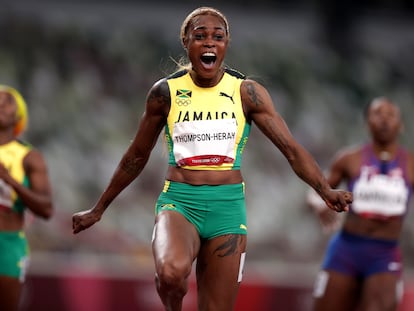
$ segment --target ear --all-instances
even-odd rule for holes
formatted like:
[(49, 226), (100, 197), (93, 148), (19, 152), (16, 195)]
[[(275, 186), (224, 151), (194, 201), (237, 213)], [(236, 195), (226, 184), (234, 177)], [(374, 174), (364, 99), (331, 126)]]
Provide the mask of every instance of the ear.
[(188, 39), (187, 37), (182, 40), (182, 45), (184, 49), (187, 53), (188, 50), (188, 46), (187, 48), (188, 43)]

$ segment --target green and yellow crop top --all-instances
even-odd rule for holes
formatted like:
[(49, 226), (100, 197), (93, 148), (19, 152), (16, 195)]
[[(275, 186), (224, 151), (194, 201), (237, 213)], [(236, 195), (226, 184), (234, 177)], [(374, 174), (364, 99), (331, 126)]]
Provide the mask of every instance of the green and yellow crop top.
[[(29, 180), (25, 173), (23, 165), (23, 160), (33, 147), (25, 143), (18, 140), (14, 140), (4, 145), (0, 145), (0, 161), (9, 172), (12, 177), (24, 186), (29, 187)], [(9, 208), (16, 212), (21, 213), (24, 211), (24, 206), (22, 201), (18, 197), (15, 191), (6, 183), (0, 178), (0, 206), (3, 208)]]
[(227, 68), (221, 80), (216, 86), (208, 88), (199, 87), (193, 83), (189, 73), (185, 70), (179, 72), (167, 78), (171, 97), (171, 106), (165, 130), (165, 135), (169, 153), (169, 164), (187, 169), (198, 170), (240, 170), (242, 154), (250, 133), (250, 125), (246, 120), (241, 101), (240, 86), (245, 77), (240, 73), (231, 69)]

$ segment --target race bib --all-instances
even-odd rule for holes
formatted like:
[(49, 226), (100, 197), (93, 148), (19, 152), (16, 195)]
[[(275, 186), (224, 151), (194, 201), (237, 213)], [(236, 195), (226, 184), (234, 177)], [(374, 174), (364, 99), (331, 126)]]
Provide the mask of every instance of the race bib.
[(174, 124), (173, 134), (174, 152), (177, 165), (182, 166), (215, 165), (220, 165), (224, 163), (234, 163), (237, 126), (235, 119), (220, 119), (218, 120), (207, 120), (180, 122)]
[(352, 209), (357, 213), (366, 213), (384, 216), (397, 216), (405, 214), (408, 197), (408, 190), (401, 174), (392, 174), (392, 172), (388, 175), (377, 174), (372, 172), (369, 167), (363, 167), (361, 170), (361, 176), (354, 186), (353, 195), (354, 200), (352, 204)]

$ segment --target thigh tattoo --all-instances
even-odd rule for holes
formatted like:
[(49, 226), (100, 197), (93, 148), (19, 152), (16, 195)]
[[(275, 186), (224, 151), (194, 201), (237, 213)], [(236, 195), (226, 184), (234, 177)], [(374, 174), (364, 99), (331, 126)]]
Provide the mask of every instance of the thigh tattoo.
[(229, 235), (227, 240), (216, 248), (214, 251), (219, 257), (223, 257), (232, 255), (238, 252), (237, 245), (238, 247), (239, 242), (241, 242), (241, 238), (240, 235)]

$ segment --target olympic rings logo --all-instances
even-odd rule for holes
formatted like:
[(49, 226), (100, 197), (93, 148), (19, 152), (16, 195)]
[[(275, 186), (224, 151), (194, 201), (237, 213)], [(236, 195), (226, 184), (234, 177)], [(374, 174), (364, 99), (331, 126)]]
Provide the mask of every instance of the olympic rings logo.
[(213, 163), (219, 163), (220, 162), (220, 158), (218, 157), (213, 157), (215, 158), (210, 158), (210, 161)]
[(190, 99), (176, 98), (176, 100), (175, 101), (178, 106), (189, 106), (187, 105), (191, 104), (191, 100)]

